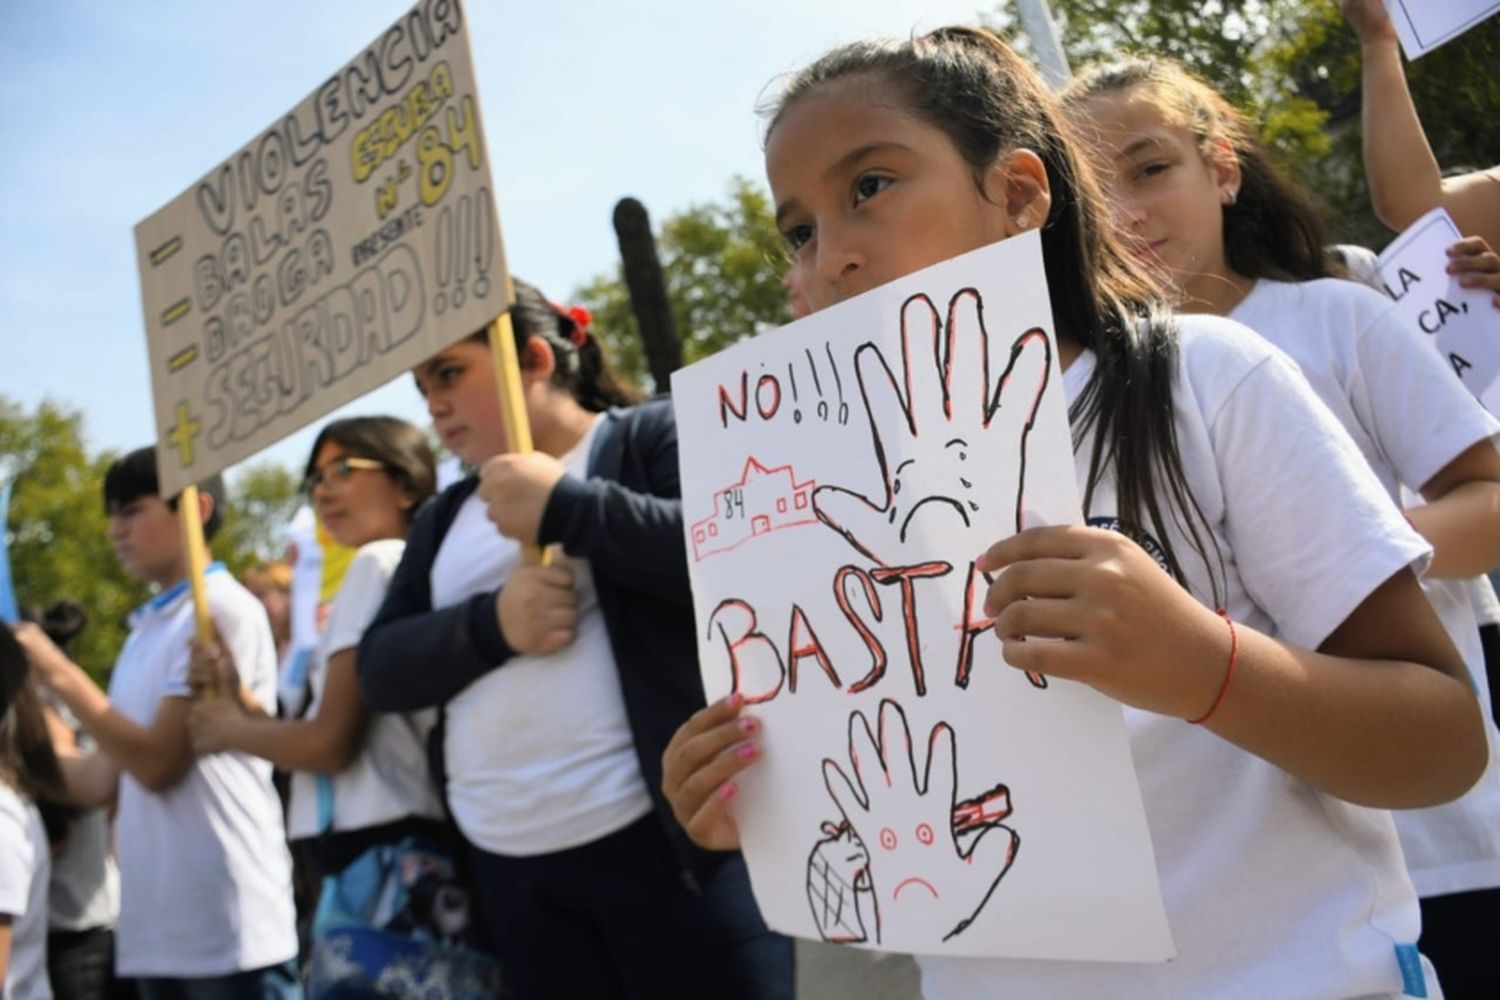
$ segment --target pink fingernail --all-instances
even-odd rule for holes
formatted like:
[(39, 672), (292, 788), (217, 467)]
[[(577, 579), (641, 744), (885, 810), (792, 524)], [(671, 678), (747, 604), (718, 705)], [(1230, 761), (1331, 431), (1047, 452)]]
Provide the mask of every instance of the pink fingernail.
[(745, 733), (753, 733), (759, 726), (757, 718), (747, 716), (739, 720), (738, 726), (741, 731)]
[(718, 797), (722, 800), (728, 800), (733, 798), (737, 792), (737, 787), (735, 783), (731, 781), (720, 786), (717, 793)]
[(726, 706), (733, 709), (737, 709), (743, 704), (743, 695), (736, 691), (729, 694), (724, 701)]
[(973, 561), (976, 567), (982, 571), (986, 571), (988, 568), (986, 563), (987, 557), (987, 550), (975, 557)]
[(737, 754), (740, 759), (746, 761), (754, 759), (758, 754), (758, 749), (756, 745), (751, 743), (743, 744), (738, 750)]

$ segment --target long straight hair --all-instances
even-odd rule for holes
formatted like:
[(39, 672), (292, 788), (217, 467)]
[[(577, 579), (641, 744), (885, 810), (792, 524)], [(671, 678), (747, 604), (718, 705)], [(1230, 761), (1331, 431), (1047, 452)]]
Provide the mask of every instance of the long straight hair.
[(1202, 559), (1218, 603), (1222, 568), (1204, 517), (1189, 488), (1176, 441), (1172, 393), (1178, 363), (1175, 320), (1156, 281), (1124, 249), (1109, 222), (1101, 186), (1066, 125), (1058, 103), (1036, 72), (988, 30), (966, 27), (947, 27), (910, 39), (855, 42), (829, 52), (791, 78), (779, 100), (770, 107), (769, 136), (788, 107), (832, 81), (860, 75), (882, 85), (913, 114), (945, 133), (970, 165), (982, 193), (984, 174), (1009, 150), (1034, 151), (1045, 167), (1053, 202), (1040, 232), (1052, 311), (1057, 328), (1094, 353), (1098, 364), (1069, 412), (1076, 449), (1092, 429), (1094, 436), (1083, 497), (1086, 510), (1106, 472), (1113, 469), (1122, 530), (1139, 541), (1147, 533), (1155, 536), (1171, 574), (1185, 584), (1181, 561), (1170, 542), (1169, 519), (1183, 530)]
[(1329, 241), (1321, 211), (1311, 195), (1286, 176), (1277, 166), (1251, 121), (1205, 81), (1168, 57), (1127, 57), (1087, 69), (1066, 86), (1060, 95), (1065, 107), (1077, 106), (1093, 97), (1118, 94), (1138, 95), (1160, 112), (1168, 123), (1186, 129), (1196, 137), (1200, 154), (1207, 157), (1216, 141), (1227, 142), (1239, 164), (1241, 183), (1234, 202), (1222, 207), (1225, 260), (1232, 271), (1249, 278), (1296, 282), (1328, 277), (1347, 277), (1347, 269), (1328, 250)]
[(26, 656), (9, 628), (0, 622), (0, 779), (36, 805), (42, 816), (49, 843), (57, 844), (65, 840), (68, 827), (79, 811), (67, 801), (64, 779), (48, 732), (41, 702), (29, 676)]

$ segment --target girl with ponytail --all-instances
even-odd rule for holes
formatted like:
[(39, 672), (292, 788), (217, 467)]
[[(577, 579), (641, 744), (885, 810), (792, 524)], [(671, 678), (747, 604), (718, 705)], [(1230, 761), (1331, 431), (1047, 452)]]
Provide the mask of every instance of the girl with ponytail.
[[(661, 754), (675, 729), (703, 703), (684, 541), (673, 414), (668, 400), (644, 401), (614, 377), (583, 310), (554, 305), (531, 285), (517, 281), (512, 318), (534, 453), (503, 454), (505, 438), (487, 334), (481, 331), (432, 357), (413, 371), (441, 441), (478, 474), (450, 487), (417, 516), (384, 605), (359, 646), (358, 674), (367, 701), (378, 711), (443, 710), (434, 745), (440, 788), (464, 838), (488, 930), (514, 997), (693, 997), (705, 976), (729, 973), (733, 984), (719, 997), (789, 998), (793, 987), (791, 943), (767, 930), (755, 906), (742, 858), (691, 846), (660, 793)], [(550, 565), (524, 565), (525, 546), (542, 546), (551, 553)]]
[[(1484, 651), (1475, 611), (1496, 602), (1484, 573), (1500, 563), (1500, 458), (1494, 439), (1500, 424), (1480, 406), (1421, 332), (1399, 319), (1390, 298), (1357, 283), (1338, 279), (1327, 253), (1323, 228), (1311, 198), (1276, 169), (1250, 121), (1203, 81), (1168, 59), (1129, 58), (1086, 71), (1064, 91), (1063, 100), (1094, 142), (1123, 237), (1164, 270), (1187, 311), (1217, 313), (1247, 325), (1296, 361), (1314, 390), (1347, 430), (1395, 503), (1410, 502), (1407, 517), (1435, 550), (1423, 581), (1427, 595), (1464, 660), (1486, 710), (1490, 703)], [(1500, 981), (1491, 956), (1500, 939), (1500, 760), (1493, 757), (1478, 785), (1456, 803), (1395, 814), (1408, 867), (1423, 903), (1422, 951), (1434, 961), (1449, 997), (1496, 995)], [(1491, 747), (1500, 742), (1492, 718), (1484, 720)]]
[[(774, 109), (766, 144), (767, 172), (802, 294), (814, 310), (1007, 236), (1039, 229), (1088, 526), (1034, 527), (990, 546), (978, 564), (994, 577), (984, 602), (1009, 666), (1084, 683), (1122, 703), (1178, 957), (1165, 964), (919, 957), (925, 997), (1298, 998), (1428, 995), (1415, 946), (1419, 917), (1388, 808), (1430, 805), (1460, 796), (1484, 770), (1485, 733), (1464, 669), (1412, 572), (1431, 550), (1401, 517), (1349, 439), (1286, 358), (1236, 322), (1172, 312), (1151, 272), (1113, 228), (1098, 179), (1054, 96), (1031, 68), (987, 31), (956, 26), (904, 40), (858, 42), (832, 51), (795, 76)], [(779, 736), (732, 697), (696, 713), (668, 746), (663, 783), (679, 818), (698, 844), (724, 849), (738, 845), (736, 780)], [(956, 831), (933, 845), (960, 852)]]

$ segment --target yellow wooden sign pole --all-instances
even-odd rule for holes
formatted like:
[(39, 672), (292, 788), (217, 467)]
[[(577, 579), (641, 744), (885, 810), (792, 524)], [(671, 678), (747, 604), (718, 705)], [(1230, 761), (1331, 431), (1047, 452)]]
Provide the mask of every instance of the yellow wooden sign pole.
[[(509, 309), (488, 326), (489, 341), (496, 374), (496, 381), (508, 452), (522, 454), (531, 452), (533, 447), (513, 329), (511, 314)], [(524, 546), (524, 558), (528, 565), (547, 565), (548, 553), (534, 543)], [(515, 300), (513, 288), (508, 288), (510, 302)]]
[(207, 550), (204, 540), (198, 490), (195, 484), (184, 487), (179, 497), (178, 510), (184, 538), (184, 548), (187, 559), (187, 578), (191, 590), (195, 614), (196, 633), (199, 639), (205, 643), (214, 641), (215, 636), (207, 598), (205, 578), (207, 562)]

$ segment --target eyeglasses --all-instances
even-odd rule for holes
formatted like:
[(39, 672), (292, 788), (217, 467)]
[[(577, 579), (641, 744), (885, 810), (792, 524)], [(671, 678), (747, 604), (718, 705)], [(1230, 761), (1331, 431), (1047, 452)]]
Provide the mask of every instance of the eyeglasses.
[(346, 483), (356, 469), (379, 470), (384, 468), (384, 464), (378, 460), (349, 456), (343, 456), (329, 462), (321, 468), (310, 473), (302, 483), (302, 491), (310, 496), (318, 486), (328, 483)]

